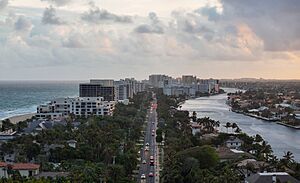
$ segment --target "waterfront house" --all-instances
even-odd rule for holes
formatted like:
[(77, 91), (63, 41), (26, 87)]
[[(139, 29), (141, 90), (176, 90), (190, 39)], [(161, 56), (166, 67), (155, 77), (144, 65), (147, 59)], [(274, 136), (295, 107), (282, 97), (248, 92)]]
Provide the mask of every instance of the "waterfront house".
[(201, 132), (201, 125), (197, 124), (198, 123), (191, 122), (191, 126), (192, 132), (193, 135), (197, 135), (196, 134)]
[(236, 137), (232, 136), (229, 137), (229, 138), (225, 143), (228, 148), (233, 149), (240, 149), (241, 145), (242, 147), (243, 141)]
[(245, 183), (277, 183), (281, 182), (296, 183), (300, 183), (300, 181), (299, 181), (285, 172), (269, 172), (265, 173), (260, 173), (254, 174), (246, 178)]

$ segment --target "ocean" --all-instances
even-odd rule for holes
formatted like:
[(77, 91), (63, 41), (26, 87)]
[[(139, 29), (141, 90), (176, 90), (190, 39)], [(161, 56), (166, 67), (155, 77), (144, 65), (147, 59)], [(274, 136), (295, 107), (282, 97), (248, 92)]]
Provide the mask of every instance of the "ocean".
[(83, 81), (0, 81), (0, 120), (10, 117), (20, 115), (36, 112), (36, 107), (41, 104), (44, 104), (56, 98), (63, 97), (75, 97), (79, 95), (79, 84)]

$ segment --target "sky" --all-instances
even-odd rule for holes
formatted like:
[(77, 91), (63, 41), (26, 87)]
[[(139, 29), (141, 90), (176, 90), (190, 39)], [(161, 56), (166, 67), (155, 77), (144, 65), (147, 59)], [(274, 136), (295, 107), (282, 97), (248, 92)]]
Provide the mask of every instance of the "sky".
[(184, 74), (196, 75), (201, 78), (246, 78), (289, 79), (300, 79), (300, 0), (294, 0), (202, 0), (85, 0), (0, 0), (0, 80), (86, 80), (90, 78), (117, 78), (134, 77), (138, 79), (145, 79), (151, 74), (167, 74), (171, 76), (180, 76)]

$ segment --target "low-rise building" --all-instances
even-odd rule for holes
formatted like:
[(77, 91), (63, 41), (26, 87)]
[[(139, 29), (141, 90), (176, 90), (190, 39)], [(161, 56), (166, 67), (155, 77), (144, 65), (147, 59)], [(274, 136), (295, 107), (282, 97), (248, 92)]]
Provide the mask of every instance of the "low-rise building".
[(8, 178), (7, 165), (7, 163), (1, 162), (0, 163), (0, 178)]
[(300, 183), (300, 181), (299, 181), (285, 172), (269, 172), (265, 173), (260, 173), (254, 174), (246, 178), (245, 183), (277, 183), (281, 182), (296, 183)]
[(36, 164), (28, 163), (17, 163), (12, 165), (12, 170), (17, 171), (20, 173), (21, 177), (31, 177), (39, 174), (39, 171), (40, 165)]
[(15, 171), (19, 173), (21, 176), (22, 177), (30, 177), (35, 176), (39, 174), (40, 165), (31, 163), (21, 163), (9, 164), (2, 162), (0, 162), (0, 178), (7, 178), (11, 177), (11, 173), (10, 175), (9, 170)]

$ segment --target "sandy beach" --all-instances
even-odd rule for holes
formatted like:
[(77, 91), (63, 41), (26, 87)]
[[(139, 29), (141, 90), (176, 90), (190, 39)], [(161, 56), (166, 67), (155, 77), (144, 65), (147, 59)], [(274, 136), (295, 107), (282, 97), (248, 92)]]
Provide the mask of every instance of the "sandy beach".
[(7, 118), (8, 119), (12, 122), (11, 123), (15, 124), (22, 121), (29, 119), (30, 119), (36, 114), (34, 113), (29, 113), (31, 114), (27, 114), (15, 116)]

